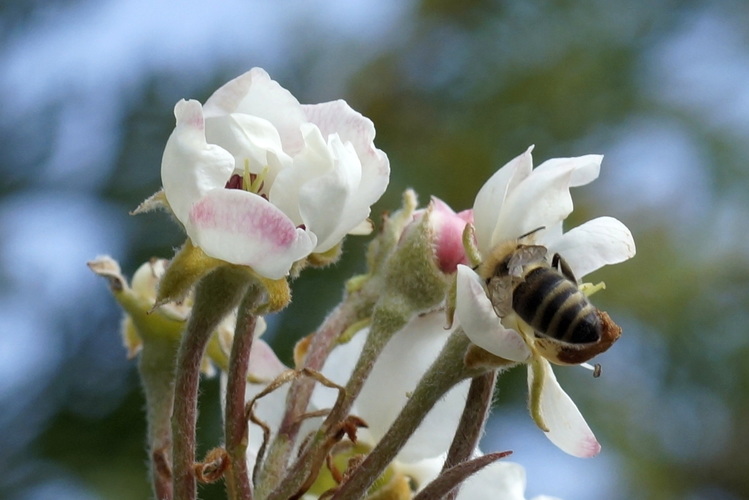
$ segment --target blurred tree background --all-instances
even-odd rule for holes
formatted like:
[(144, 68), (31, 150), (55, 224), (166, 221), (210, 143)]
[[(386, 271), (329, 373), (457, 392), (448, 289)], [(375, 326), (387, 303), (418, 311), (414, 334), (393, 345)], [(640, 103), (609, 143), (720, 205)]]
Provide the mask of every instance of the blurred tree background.
[[(496, 169), (534, 143), (536, 164), (548, 158), (597, 153), (605, 154), (600, 180), (574, 191), (573, 225), (599, 215), (615, 215), (632, 229), (639, 251), (634, 260), (591, 275), (609, 286), (594, 299), (625, 328), (621, 341), (601, 358), (603, 376), (596, 380), (578, 368), (558, 368), (560, 382), (579, 405), (604, 447), (601, 456), (587, 461), (568, 457), (545, 440), (526, 415), (524, 370), (517, 370), (501, 378), (494, 416), (483, 445), (486, 450), (514, 449), (514, 459), (528, 468), (529, 496), (542, 493), (573, 499), (749, 499), (749, 428), (742, 423), (749, 412), (749, 337), (746, 326), (749, 314), (749, 33), (749, 4), (740, 0), (716, 2), (661, 0), (500, 1), (394, 0), (239, 2), (113, 0), (0, 1), (0, 430), (0, 497), (11, 499), (144, 499), (150, 494), (145, 471), (143, 401), (132, 360), (126, 360), (118, 331), (120, 314), (103, 281), (89, 272), (84, 263), (103, 252), (118, 258), (127, 276), (151, 256), (168, 257), (184, 238), (164, 214), (129, 217), (127, 212), (160, 187), (160, 154), (174, 123), (172, 108), (181, 97), (204, 100), (221, 84), (253, 66), (261, 66), (305, 104), (343, 98), (376, 123), (377, 145), (389, 155), (392, 168), (391, 188), (372, 213), (395, 209), (406, 186), (416, 189), (424, 203), (434, 194), (458, 209), (469, 208), (478, 189)], [(313, 330), (340, 297), (344, 279), (361, 270), (366, 237), (347, 240), (343, 261), (333, 269), (306, 272), (293, 284), (294, 303), (271, 322), (269, 336), (288, 362), (294, 340)], [(220, 440), (217, 381), (203, 384), (200, 430), (204, 450)], [(203, 498), (222, 498), (221, 486), (203, 489)]]

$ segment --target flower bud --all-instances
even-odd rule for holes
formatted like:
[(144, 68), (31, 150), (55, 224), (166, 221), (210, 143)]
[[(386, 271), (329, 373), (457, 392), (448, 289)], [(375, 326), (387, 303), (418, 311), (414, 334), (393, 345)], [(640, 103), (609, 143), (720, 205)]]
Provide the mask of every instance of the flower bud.
[(429, 212), (428, 228), (431, 232), (434, 255), (437, 265), (442, 272), (450, 274), (455, 272), (458, 264), (467, 264), (467, 259), (462, 239), (464, 230), (467, 223), (472, 223), (472, 211), (467, 210), (456, 214), (450, 206), (438, 198), (432, 197), (429, 207), (415, 212), (413, 224), (405, 229), (407, 233)]

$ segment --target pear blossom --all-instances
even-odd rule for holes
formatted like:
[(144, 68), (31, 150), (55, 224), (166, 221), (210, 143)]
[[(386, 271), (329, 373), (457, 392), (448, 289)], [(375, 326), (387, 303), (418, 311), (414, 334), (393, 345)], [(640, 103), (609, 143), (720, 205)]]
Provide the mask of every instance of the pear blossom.
[[(527, 235), (523, 243), (547, 247), (549, 255), (561, 254), (578, 279), (605, 265), (619, 263), (635, 255), (635, 246), (631, 233), (620, 221), (610, 217), (599, 217), (566, 232), (562, 229), (562, 222), (573, 210), (570, 188), (587, 184), (598, 177), (602, 156), (596, 155), (548, 160), (533, 170), (531, 147), (495, 173), (480, 190), (475, 200), (473, 214), (477, 249), (484, 258), (500, 244)], [(600, 450), (600, 445), (574, 403), (559, 385), (532, 329), (513, 313), (500, 319), (492, 306), (483, 281), (472, 268), (459, 264), (457, 275), (456, 318), (473, 343), (495, 355), (510, 361), (527, 363), (532, 415), (538, 424), (545, 427), (547, 437), (563, 451), (578, 457), (594, 457)]]
[(197, 100), (181, 100), (175, 107), (176, 126), (165, 147), (161, 170), (164, 195), (170, 209), (183, 226), (189, 238), (209, 256), (234, 264), (250, 266), (255, 272), (267, 278), (278, 279), (286, 275), (294, 262), (334, 249), (346, 234), (362, 234), (371, 229), (367, 219), (371, 206), (384, 192), (389, 180), (389, 164), (386, 154), (373, 146), (375, 131), (372, 122), (352, 109), (343, 100), (303, 106), (263, 70), (255, 68), (222, 86), (202, 106)]

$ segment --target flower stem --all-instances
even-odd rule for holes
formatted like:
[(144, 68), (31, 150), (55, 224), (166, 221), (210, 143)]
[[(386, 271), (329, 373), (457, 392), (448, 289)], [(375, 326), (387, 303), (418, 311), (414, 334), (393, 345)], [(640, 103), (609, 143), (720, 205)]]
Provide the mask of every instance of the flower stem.
[(384, 471), (420, 424), (425, 416), (438, 400), (455, 385), (464, 379), (477, 376), (481, 373), (481, 369), (464, 367), (463, 358), (470, 341), (462, 331), (456, 331), (449, 338), (440, 354), (425, 374), (392, 425), (374, 449), (339, 488), (333, 498), (351, 500), (362, 498), (370, 486)]
[(247, 275), (236, 271), (229, 267), (220, 267), (199, 281), (196, 287), (195, 302), (177, 355), (175, 395), (172, 419), (173, 457), (174, 464), (173, 479), (174, 497), (179, 500), (195, 500), (197, 493), (196, 479), (193, 468), (195, 462), (196, 442), (197, 398), (201, 360), (208, 340), (219, 323), (237, 304), (247, 286)]
[(172, 445), (171, 422), (175, 381), (174, 374), (175, 359), (180, 339), (165, 336), (160, 338), (145, 339), (138, 365), (138, 369), (146, 400), (148, 431), (149, 459), (150, 470), (155, 498), (162, 500), (173, 500), (172, 482), (172, 470), (171, 449)]
[[(281, 479), (281, 473), (285, 471), (302, 422), (300, 418), (307, 410), (315, 384), (314, 380), (308, 377), (298, 377), (291, 384), (286, 401), (286, 409), (277, 434), (269, 450), (257, 485), (258, 493), (266, 494), (278, 485)], [(342, 302), (331, 312), (311, 338), (310, 346), (304, 360), (303, 368), (321, 372), (326, 359), (335, 346), (342, 333), (362, 318), (370, 317), (377, 295), (372, 293), (365, 284), (363, 288), (347, 294)]]
[(254, 312), (263, 294), (261, 288), (252, 286), (248, 289), (239, 307), (237, 320), (229, 365), (226, 395), (225, 420), (225, 445), (229, 460), (229, 467), (225, 474), (227, 497), (231, 500), (251, 500), (253, 496), (247, 467), (246, 454), (248, 443), (248, 425), (245, 413), (245, 393), (247, 376), (257, 317)]
[[(457, 429), (442, 470), (443, 473), (455, 466), (469, 460), (477, 446), (484, 429), (491, 405), (494, 388), (497, 377), (497, 370), (491, 370), (472, 379), (465, 406)], [(452, 500), (456, 498), (459, 490), (455, 488), (446, 496), (446, 500)]]
[(280, 484), (268, 496), (268, 500), (285, 500), (299, 493), (299, 489), (306, 483), (312, 474), (316, 474), (323, 463), (328, 450), (323, 445), (328, 439), (331, 434), (338, 431), (338, 426), (347, 416), (355, 400), (362, 388), (378, 357), (390, 339), (407, 323), (410, 316), (407, 311), (402, 311), (395, 307), (384, 306), (376, 308), (369, 334), (346, 387), (344, 397), (332, 409), (318, 431), (313, 436), (303, 452), (293, 465)]

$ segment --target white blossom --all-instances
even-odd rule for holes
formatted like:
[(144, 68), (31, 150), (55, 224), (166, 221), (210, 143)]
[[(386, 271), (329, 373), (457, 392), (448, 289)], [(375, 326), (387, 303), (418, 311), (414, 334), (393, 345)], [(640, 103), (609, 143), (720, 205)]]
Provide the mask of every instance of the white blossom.
[[(587, 222), (565, 233), (561, 225), (574, 208), (569, 188), (587, 184), (598, 177), (602, 157), (597, 155), (548, 160), (533, 170), (530, 148), (494, 174), (478, 193), (473, 208), (476, 241), (479, 252), (485, 257), (498, 245), (530, 233), (527, 244), (547, 246), (548, 255), (561, 254), (578, 279), (605, 265), (619, 263), (635, 255), (635, 245), (630, 231), (619, 221), (610, 217), (601, 217)], [(483, 280), (471, 268), (460, 265), (457, 274), (456, 317), (473, 343), (499, 357), (528, 364), (532, 403), (534, 387), (541, 387), (538, 397), (538, 410), (548, 431), (546, 436), (565, 452), (582, 457), (592, 456), (600, 452), (600, 446), (575, 404), (558, 384), (549, 362), (538, 353), (534, 345), (536, 336), (513, 314), (500, 320), (489, 299)]]
[(385, 154), (373, 146), (374, 128), (372, 122), (352, 109), (342, 100), (313, 105), (302, 105), (263, 70), (255, 68), (222, 86), (202, 105), (196, 100), (180, 101), (175, 107), (176, 126), (165, 147), (161, 170), (164, 193), (169, 206), (193, 242), (208, 255), (235, 264), (246, 265), (262, 276), (276, 280), (287, 274), (293, 263), (313, 253), (323, 253), (336, 246), (347, 233), (367, 233), (370, 207), (384, 192), (389, 180), (389, 163)]

